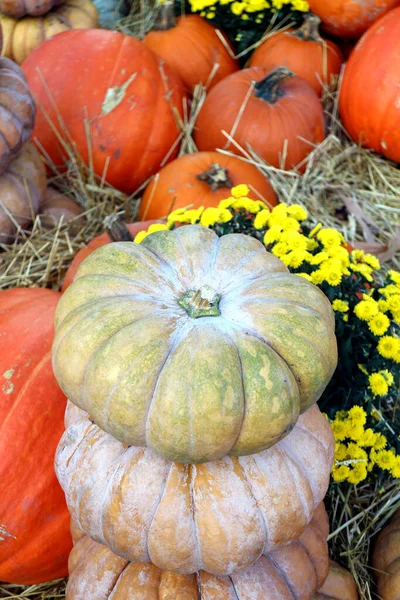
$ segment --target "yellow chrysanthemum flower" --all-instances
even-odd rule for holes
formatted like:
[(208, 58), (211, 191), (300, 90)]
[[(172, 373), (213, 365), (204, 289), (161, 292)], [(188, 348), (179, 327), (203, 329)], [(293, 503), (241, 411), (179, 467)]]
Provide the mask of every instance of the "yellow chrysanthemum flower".
[(378, 336), (382, 336), (386, 332), (390, 325), (390, 321), (388, 317), (384, 314), (379, 312), (379, 313), (372, 317), (368, 322), (369, 328), (374, 335)]
[(350, 469), (348, 466), (342, 465), (338, 467), (334, 467), (332, 471), (332, 477), (335, 482), (339, 483), (345, 481), (348, 477), (350, 473)]
[(296, 204), (289, 206), (287, 209), (288, 216), (292, 217), (298, 221), (300, 222), (305, 220), (309, 217), (308, 216), (307, 210), (300, 205)]
[(355, 405), (349, 410), (348, 414), (348, 418), (354, 423), (365, 425), (365, 424), (367, 420), (367, 414), (365, 410), (361, 407), (357, 405)]
[(388, 274), (393, 282), (400, 286), (400, 272), (394, 271), (395, 270), (390, 270), (389, 269)]
[(344, 241), (342, 234), (338, 231), (334, 229), (328, 228), (326, 229), (321, 229), (316, 236), (318, 240), (322, 243), (324, 247), (328, 248), (334, 246), (340, 246)]
[(379, 259), (373, 255), (372, 254), (366, 253), (364, 256), (364, 260), (366, 264), (367, 264), (375, 270), (379, 270), (381, 265)]
[(389, 388), (388, 384), (384, 376), (380, 373), (374, 373), (369, 376), (369, 386), (374, 396), (383, 396), (387, 395)]
[(354, 312), (357, 317), (361, 320), (369, 321), (373, 317), (378, 314), (379, 311), (377, 303), (371, 302), (368, 300), (361, 300), (355, 307)]
[(332, 303), (332, 307), (334, 311), (344, 313), (348, 311), (349, 311), (349, 307), (348, 303), (344, 301), (339, 299), (335, 299)]
[(280, 240), (283, 242), (287, 243), (289, 250), (297, 250), (306, 251), (307, 247), (307, 238), (297, 231), (287, 230), (282, 233)]
[(334, 435), (335, 440), (340, 441), (344, 440), (348, 436), (349, 432), (349, 428), (348, 424), (344, 421), (340, 420), (336, 420), (331, 423), (331, 427)]
[(156, 224), (152, 224), (147, 231), (142, 231), (137, 234), (134, 239), (134, 242), (138, 244), (142, 242), (146, 237), (152, 233), (157, 231), (168, 230), (169, 228), (168, 224), (157, 223)]
[(380, 433), (376, 433), (375, 436), (375, 440), (373, 446), (374, 450), (377, 451), (384, 449), (387, 445), (387, 441), (386, 437), (382, 434)]
[(282, 233), (282, 228), (277, 225), (273, 225), (265, 234), (263, 240), (264, 244), (267, 245), (271, 244), (280, 240)]
[(392, 336), (387, 335), (382, 337), (379, 341), (377, 348), (379, 354), (385, 358), (389, 359), (393, 359), (396, 355), (400, 347), (400, 340)]
[(360, 462), (355, 464), (353, 468), (347, 477), (347, 481), (352, 484), (356, 485), (366, 479), (368, 472), (367, 466), (366, 462)]
[(312, 278), (311, 275), (310, 275), (306, 273), (296, 273), (296, 275), (302, 277), (307, 280), (311, 282), (312, 282)]
[(392, 478), (399, 479), (400, 477), (400, 456), (396, 456), (395, 459), (393, 466), (391, 468), (391, 475), (394, 477)]
[(393, 452), (389, 450), (381, 450), (373, 455), (373, 462), (383, 470), (389, 470), (394, 467), (396, 463), (395, 456)]
[(227, 209), (223, 209), (211, 207), (207, 207), (202, 213), (200, 219), (200, 225), (207, 227), (211, 226), (218, 222), (219, 223), (225, 223), (230, 221), (233, 217), (232, 213)]
[(279, 258), (282, 258), (287, 253), (289, 249), (287, 244), (283, 242), (279, 242), (272, 248), (272, 253)]
[(388, 306), (391, 311), (397, 313), (395, 312), (400, 311), (400, 294), (395, 294), (388, 297), (387, 302)]
[(231, 189), (231, 195), (236, 199), (247, 197), (250, 192), (249, 187), (245, 184), (239, 184)]
[(262, 229), (267, 225), (270, 215), (271, 214), (269, 209), (265, 208), (264, 208), (257, 213), (253, 223), (255, 228), (258, 229)]

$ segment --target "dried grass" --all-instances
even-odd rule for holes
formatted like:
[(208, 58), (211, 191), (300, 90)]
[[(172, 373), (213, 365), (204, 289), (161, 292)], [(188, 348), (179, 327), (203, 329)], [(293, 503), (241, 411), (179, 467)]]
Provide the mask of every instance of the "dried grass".
[[(382, 255), (395, 267), (400, 268), (400, 257), (396, 250), (400, 229), (400, 171), (390, 162), (357, 146), (346, 135), (338, 119), (337, 94), (326, 89), (324, 100), (328, 135), (323, 144), (313, 150), (304, 175), (274, 168), (268, 165), (250, 148), (241, 149), (245, 160), (253, 164), (268, 176), (280, 199), (290, 204), (298, 202), (306, 206), (313, 221), (338, 228), (353, 245), (363, 243), (376, 252), (381, 245), (386, 252)], [(136, 194), (130, 197), (106, 185), (103, 178), (95, 177), (92, 170), (85, 165), (65, 132), (64, 146), (69, 155), (69, 167), (67, 173), (62, 174), (52, 165), (55, 175), (51, 183), (73, 198), (84, 207), (86, 221), (79, 233), (72, 236), (68, 223), (62, 224), (50, 231), (43, 227), (38, 216), (31, 231), (19, 230), (15, 244), (1, 246), (3, 251), (0, 255), (0, 289), (18, 286), (37, 286), (57, 288), (75, 253), (91, 238), (104, 231), (104, 219), (110, 215), (118, 215), (128, 222), (134, 220), (137, 210)], [(375, 598), (370, 560), (370, 548), (374, 536), (400, 505), (400, 484), (394, 481), (381, 490), (378, 485), (365, 484), (347, 489), (340, 486), (333, 487), (326, 499), (331, 519), (330, 545), (332, 557), (350, 568), (359, 586), (360, 600), (371, 600)], [(32, 586), (0, 585), (0, 598), (23, 598), (33, 600), (50, 600), (64, 598), (65, 582), (61, 581)], [(118, 30), (141, 37), (154, 20), (154, 1), (142, 0), (135, 3), (130, 15), (119, 23)], [(196, 115), (205, 97), (205, 89), (200, 86), (195, 91), (195, 100), (191, 108), (185, 107), (183, 121), (179, 123), (181, 131), (181, 144), (180, 155), (196, 151), (192, 136)]]

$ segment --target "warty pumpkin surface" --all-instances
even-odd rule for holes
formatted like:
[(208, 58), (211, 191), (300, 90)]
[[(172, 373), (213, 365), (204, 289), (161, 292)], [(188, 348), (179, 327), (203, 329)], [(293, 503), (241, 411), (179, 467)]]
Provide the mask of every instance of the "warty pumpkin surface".
[(174, 13), (174, 1), (167, 1), (159, 8), (160, 12), (153, 28), (144, 38), (144, 44), (171, 67), (181, 78), (188, 92), (191, 93), (196, 85), (201, 83), (209, 89), (227, 76), (239, 69), (238, 63), (234, 56), (234, 50), (227, 36), (215, 28), (199, 15), (188, 14), (176, 19)]
[(216, 152), (199, 152), (181, 156), (164, 167), (147, 186), (142, 197), (139, 210), (139, 218), (155, 219), (165, 217), (173, 210), (191, 205), (195, 208), (201, 207), (216, 207), (220, 201), (230, 196), (230, 188), (240, 184), (247, 184), (250, 188), (249, 199), (266, 201), (270, 205), (275, 206), (277, 202), (275, 193), (266, 176), (259, 171), (256, 167), (236, 157), (226, 155)]
[(373, 23), (387, 12), (400, 4), (400, 0), (308, 0), (311, 11), (317, 14), (321, 19), (324, 25), (324, 29), (331, 34), (339, 37), (350, 38), (359, 38)]
[(312, 600), (358, 600), (359, 597), (356, 584), (353, 577), (350, 572), (331, 560), (329, 566), (329, 571), (328, 576), (322, 586), (315, 595)]
[(35, 584), (66, 576), (68, 555), (72, 546), (69, 530), (69, 516), (63, 492), (54, 474), (54, 453), (64, 428), (63, 417), (65, 411), (66, 399), (53, 376), (51, 362), (51, 349), (54, 313), (60, 294), (46, 289), (15, 289), (0, 291), (0, 337), (1, 341), (0, 364), (0, 580), (20, 584)]
[(65, 493), (71, 515), (81, 529), (95, 540), (108, 546), (118, 555), (133, 562), (151, 562), (160, 568), (188, 574), (202, 569), (217, 575), (226, 575), (253, 564), (260, 556), (296, 539), (301, 535), (327, 491), (333, 458), (334, 440), (328, 421), (315, 405), (299, 417), (298, 423), (286, 438), (271, 448), (255, 455), (244, 457), (225, 457), (218, 461), (197, 465), (188, 465), (167, 461), (151, 450), (122, 444), (91, 422), (87, 414), (70, 403), (66, 415), (66, 431), (61, 440), (56, 455), (56, 472)]
[(398, 600), (400, 593), (400, 510), (398, 510), (388, 525), (382, 529), (376, 541), (372, 558), (372, 565), (377, 583), (378, 593), (382, 600)]
[[(36, 112), (35, 104), (24, 74), (20, 67), (6, 57), (0, 57), (0, 174), (4, 171), (7, 166), (12, 162), (30, 136), (34, 127)], [(3, 36), (0, 41), (0, 47), (2, 39), (5, 44), (4, 38), (5, 33), (2, 28)]]
[(34, 49), (46, 40), (59, 33), (72, 29), (90, 29), (98, 27), (98, 14), (95, 5), (89, 0), (69, 0), (42, 16), (31, 16), (19, 19), (0, 14), (0, 23), (3, 29), (4, 36), (3, 55), (12, 59), (20, 65)]
[(140, 244), (125, 242), (110, 244), (96, 250), (80, 266), (73, 283), (64, 294), (57, 308), (53, 360), (54, 371), (61, 387), (72, 402), (88, 412), (98, 425), (122, 442), (136, 446), (148, 446), (168, 459), (183, 462), (206, 462), (228, 454), (243, 455), (261, 451), (277, 442), (291, 430), (299, 415), (319, 399), (337, 365), (337, 353), (333, 312), (326, 296), (313, 284), (289, 272), (286, 266), (254, 238), (239, 233), (218, 237), (215, 232), (200, 226), (185, 226), (175, 230), (152, 233)]
[(400, 89), (398, 84), (400, 79), (400, 49), (398, 41), (400, 36), (400, 6), (383, 17), (370, 28), (356, 45), (346, 65), (340, 90), (339, 103), (340, 116), (346, 129), (354, 141), (385, 156), (393, 161), (400, 162), (400, 140), (399, 136), (400, 120), (399, 114), (400, 98)]
[[(60, 117), (83, 160), (89, 165), (89, 147), (94, 172), (118, 189), (129, 194), (133, 192), (159, 170), (161, 164), (176, 157), (179, 147), (179, 129), (177, 116), (183, 117), (184, 89), (179, 77), (141, 42), (134, 38), (118, 32), (98, 29), (64, 31), (44, 42), (30, 54), (23, 64), (30, 88), (43, 106), (54, 126), (58, 126)], [(56, 165), (64, 165), (67, 157), (60, 147), (58, 139), (44, 114), (39, 111), (33, 135)], [(88, 143), (88, 132), (85, 126), (86, 121), (90, 130), (90, 143)], [(66, 81), (73, 82), (73, 90), (67, 85)], [(65, 134), (60, 127), (60, 135), (65, 139)]]
[(272, 35), (257, 47), (250, 59), (249, 67), (258, 66), (271, 70), (280, 66), (284, 66), (307, 81), (320, 97), (324, 87), (329, 85), (339, 75), (343, 59), (340, 49), (334, 42), (324, 39), (319, 33), (319, 27), (320, 19), (315, 15), (308, 15), (302, 26), (297, 29), (291, 29)]
[(9, 243), (13, 241), (17, 229), (15, 223), (24, 228), (34, 219), (39, 210), (39, 206), (45, 194), (47, 181), (45, 168), (37, 149), (28, 141), (14, 160), (0, 176), (0, 242)]
[(279, 67), (273, 71), (262, 67), (252, 67), (232, 74), (214, 86), (207, 96), (199, 112), (194, 131), (194, 140), (199, 151), (228, 150), (235, 154), (241, 155), (242, 151), (227, 138), (224, 131), (246, 152), (251, 148), (270, 165), (288, 170), (295, 168), (304, 169), (304, 161), (316, 145), (323, 141), (325, 134), (324, 119), (322, 105), (317, 94), (308, 82), (299, 77), (285, 67)]
[(293, 600), (295, 594), (296, 600), (310, 600), (313, 591), (320, 586), (326, 577), (328, 566), (328, 551), (326, 541), (329, 525), (325, 510), (322, 503), (317, 509), (311, 522), (298, 540), (287, 546), (280, 548), (261, 558), (252, 567), (224, 578), (217, 578), (203, 571), (192, 575), (181, 575), (167, 571), (163, 571), (151, 564), (140, 564), (130, 563), (114, 554), (111, 550), (83, 535), (74, 524), (71, 529), (76, 536), (74, 546), (69, 559), (70, 578), (67, 587), (66, 600), (127, 600), (177, 600)]

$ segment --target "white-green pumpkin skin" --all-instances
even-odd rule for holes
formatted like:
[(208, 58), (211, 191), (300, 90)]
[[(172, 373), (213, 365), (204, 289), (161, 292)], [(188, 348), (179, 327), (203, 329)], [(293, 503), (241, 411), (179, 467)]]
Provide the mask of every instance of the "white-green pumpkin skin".
[(256, 239), (242, 234), (231, 234), (221, 237), (204, 226), (184, 226), (172, 231), (159, 231), (147, 236), (142, 243), (118, 242), (98, 248), (80, 266), (73, 283), (63, 295), (58, 305), (55, 322), (56, 332), (53, 348), (53, 367), (61, 388), (72, 402), (87, 412), (97, 425), (127, 445), (148, 446), (170, 460), (187, 463), (202, 463), (229, 455), (247, 455), (262, 451), (282, 439), (293, 427), (299, 415), (319, 399), (336, 368), (337, 354), (333, 312), (329, 300), (316, 286), (292, 273)]

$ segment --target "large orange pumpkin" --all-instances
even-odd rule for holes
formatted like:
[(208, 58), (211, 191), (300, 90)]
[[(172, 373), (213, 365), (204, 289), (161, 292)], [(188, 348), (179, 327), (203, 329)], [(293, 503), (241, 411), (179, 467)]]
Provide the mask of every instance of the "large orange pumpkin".
[(209, 89), (225, 77), (238, 70), (239, 66), (237, 61), (233, 57), (233, 49), (227, 37), (198, 15), (186, 15), (176, 19), (174, 15), (174, 2), (169, 1), (161, 6), (159, 16), (152, 31), (147, 34), (144, 39), (144, 44), (169, 65), (179, 75), (190, 93), (196, 84), (201, 83)]
[(313, 519), (298, 540), (287, 546), (282, 547), (260, 558), (256, 564), (244, 571), (236, 573), (226, 578), (217, 578), (203, 571), (192, 575), (181, 575), (161, 570), (151, 564), (140, 564), (130, 563), (116, 555), (107, 547), (98, 544), (81, 533), (75, 524), (71, 527), (74, 537), (75, 544), (69, 559), (70, 578), (66, 589), (66, 600), (157, 600), (294, 600), (310, 600), (313, 592), (320, 587), (326, 576), (328, 568), (328, 556), (326, 540), (329, 528), (326, 512), (321, 504), (316, 511)]
[(327, 86), (339, 75), (343, 58), (340, 49), (334, 42), (327, 40), (320, 36), (319, 31), (320, 19), (315, 15), (309, 15), (300, 28), (280, 32), (270, 37), (257, 48), (251, 58), (249, 67), (258, 66), (271, 70), (279, 66), (284, 66), (307, 81), (314, 89), (318, 95), (322, 94), (323, 86)]
[(265, 176), (254, 166), (238, 158), (215, 152), (201, 152), (182, 156), (163, 168), (146, 188), (140, 203), (139, 218), (145, 218), (154, 219), (166, 217), (172, 208), (176, 209), (191, 205), (195, 208), (202, 206), (206, 207), (215, 207), (222, 200), (230, 196), (230, 189), (239, 184), (244, 183), (251, 187), (249, 197), (256, 200), (263, 200), (270, 205), (275, 206), (277, 202), (275, 192)]
[(344, 126), (354, 141), (359, 142), (365, 147), (376, 151), (395, 161), (400, 163), (400, 139), (399, 135), (400, 123), (400, 90), (399, 86), (400, 76), (400, 52), (399, 48), (400, 30), (400, 7), (383, 17), (369, 29), (355, 47), (346, 65), (340, 91), (339, 103), (340, 113)]
[[(86, 162), (91, 154), (93, 167), (96, 174), (103, 177), (113, 186), (127, 193), (131, 193), (159, 169), (164, 160), (175, 158), (178, 147), (178, 114), (182, 116), (184, 92), (182, 83), (178, 77), (138, 40), (114, 31), (93, 29), (89, 30), (72, 30), (61, 33), (46, 41), (31, 53), (23, 64), (30, 88), (56, 127), (60, 117), (64, 121), (69, 136)], [(65, 154), (43, 111), (39, 110), (33, 135), (55, 164), (62, 164)], [(58, 116), (52, 103), (58, 107)]]
[(372, 559), (372, 565), (375, 570), (374, 574), (376, 578), (379, 597), (383, 600), (397, 600), (400, 596), (400, 509), (394, 515), (390, 523), (380, 532), (375, 544)]
[(188, 465), (167, 461), (149, 449), (124, 445), (92, 423), (87, 413), (69, 403), (66, 415), (66, 430), (60, 442), (56, 456), (56, 471), (66, 495), (71, 515), (81, 529), (96, 541), (107, 546), (118, 555), (133, 562), (151, 562), (162, 569), (189, 574), (202, 570), (218, 575), (229, 575), (238, 569), (250, 566), (263, 554), (274, 552), (279, 546), (298, 540), (327, 492), (333, 458), (334, 440), (329, 424), (316, 405), (302, 415), (292, 431), (285, 439), (266, 451), (248, 457), (229, 457), (200, 465)]
[(69, 533), (69, 517), (63, 493), (57, 481), (53, 467), (55, 449), (64, 429), (63, 422), (66, 400), (53, 376), (51, 364), (51, 349), (54, 313), (60, 294), (46, 289), (17, 289), (0, 291), (0, 337), (1, 341), (0, 364), (0, 561), (0, 580), (23, 584), (38, 583), (65, 576), (67, 572), (67, 560), (71, 545), (71, 537)]
[(400, 4), (400, 0), (307, 0), (311, 10), (320, 17), (324, 25), (325, 30), (331, 34), (339, 37), (356, 38), (360, 37), (375, 21), (388, 11)]
[[(64, 292), (71, 285), (79, 266), (85, 258), (98, 248), (114, 241), (118, 241), (120, 240), (110, 238), (110, 233), (106, 232), (89, 241), (88, 244), (78, 251), (71, 264), (64, 278), (61, 291)], [(127, 225), (128, 230), (133, 239), (136, 234), (143, 230), (147, 230), (149, 226), (156, 221), (145, 221), (143, 222), (135, 223)]]
[(288, 169), (294, 168), (304, 161), (315, 145), (324, 140), (324, 119), (322, 106), (317, 94), (307, 82), (283, 67), (270, 71), (261, 67), (252, 67), (230, 75), (214, 87), (208, 95), (199, 113), (194, 133), (194, 140), (199, 150), (204, 151), (220, 149), (227, 149), (239, 155), (241, 151), (228, 141), (223, 131), (227, 132), (246, 152), (250, 146), (263, 159), (273, 166)]

